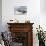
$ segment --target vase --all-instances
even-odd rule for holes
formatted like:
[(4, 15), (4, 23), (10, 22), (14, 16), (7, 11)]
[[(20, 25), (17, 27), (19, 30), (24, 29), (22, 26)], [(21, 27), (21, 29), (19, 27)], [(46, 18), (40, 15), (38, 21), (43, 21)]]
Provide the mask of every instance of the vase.
[(39, 40), (39, 46), (45, 46), (45, 41), (41, 40)]

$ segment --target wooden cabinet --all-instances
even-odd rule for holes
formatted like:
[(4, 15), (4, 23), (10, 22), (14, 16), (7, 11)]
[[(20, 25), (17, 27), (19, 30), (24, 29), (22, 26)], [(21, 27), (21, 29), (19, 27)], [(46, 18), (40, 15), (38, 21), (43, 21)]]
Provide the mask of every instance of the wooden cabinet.
[(8, 29), (9, 27), (9, 31), (11, 31), (13, 39), (13, 41), (20, 43), (24, 43), (23, 44), (22, 46), (33, 46), (33, 30), (31, 29), (33, 29), (32, 25), (34, 24), (32, 23), (6, 23), (9, 25)]

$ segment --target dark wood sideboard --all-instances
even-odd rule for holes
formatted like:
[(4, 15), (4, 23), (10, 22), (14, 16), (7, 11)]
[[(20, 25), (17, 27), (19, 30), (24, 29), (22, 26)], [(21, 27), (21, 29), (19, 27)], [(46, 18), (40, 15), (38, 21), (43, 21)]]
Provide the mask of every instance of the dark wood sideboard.
[(31, 29), (33, 29), (32, 25), (34, 24), (32, 23), (6, 23), (10, 26), (8, 27), (10, 32), (12, 33), (12, 37), (13, 41), (20, 43), (24, 43), (23, 44), (22, 46), (33, 46), (33, 30)]

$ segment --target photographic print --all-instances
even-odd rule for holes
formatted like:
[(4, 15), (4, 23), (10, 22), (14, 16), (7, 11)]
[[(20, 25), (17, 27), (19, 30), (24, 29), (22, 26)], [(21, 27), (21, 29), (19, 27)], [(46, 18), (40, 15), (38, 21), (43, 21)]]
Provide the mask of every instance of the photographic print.
[(18, 6), (14, 8), (14, 14), (17, 15), (22, 15), (27, 14), (27, 6)]

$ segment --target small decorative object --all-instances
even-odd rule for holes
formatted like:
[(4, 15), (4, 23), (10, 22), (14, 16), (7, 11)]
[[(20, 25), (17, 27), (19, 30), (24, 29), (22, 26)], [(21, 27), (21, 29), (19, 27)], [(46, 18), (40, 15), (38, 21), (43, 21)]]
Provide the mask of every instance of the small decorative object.
[(25, 23), (30, 23), (30, 20), (26, 20)]
[(9, 21), (14, 21), (12, 20), (11, 20)]
[(8, 22), (13, 23), (13, 20), (12, 19)]
[(27, 6), (18, 6), (14, 8), (14, 14), (17, 15), (23, 15), (27, 13)]
[(19, 21), (17, 19), (13, 20), (17, 23), (19, 23)]
[(20, 22), (16, 19), (12, 20), (10, 20), (10, 23), (18, 23)]
[(39, 46), (45, 46), (45, 37), (42, 27), (41, 28), (39, 24), (39, 28), (35, 28), (37, 29), (37, 32), (36, 37), (38, 34)]

